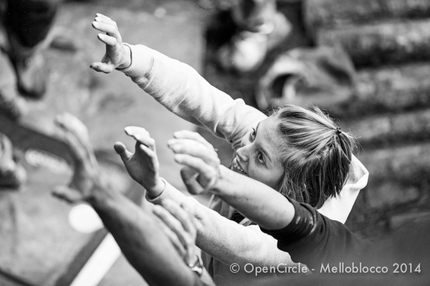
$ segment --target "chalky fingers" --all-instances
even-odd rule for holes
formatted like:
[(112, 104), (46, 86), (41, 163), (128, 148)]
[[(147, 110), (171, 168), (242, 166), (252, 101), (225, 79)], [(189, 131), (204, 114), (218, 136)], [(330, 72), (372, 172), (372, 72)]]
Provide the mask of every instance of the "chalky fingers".
[(219, 166), (220, 162), (218, 155), (213, 148), (209, 148), (203, 144), (197, 141), (189, 139), (172, 139), (168, 141), (168, 147), (176, 154), (180, 154), (189, 155), (198, 158), (202, 160), (208, 164), (214, 167)]
[(196, 141), (202, 144), (208, 148), (208, 149), (213, 150), (215, 151), (214, 147), (202, 136), (199, 133), (187, 130), (181, 130), (183, 131), (178, 131), (173, 134), (174, 138), (179, 139), (188, 139)]

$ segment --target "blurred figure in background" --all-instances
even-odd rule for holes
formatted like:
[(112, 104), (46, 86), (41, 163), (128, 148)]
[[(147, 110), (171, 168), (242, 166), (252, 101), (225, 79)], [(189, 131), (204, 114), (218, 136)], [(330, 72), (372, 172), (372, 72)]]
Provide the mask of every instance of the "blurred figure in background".
[(17, 119), (24, 111), (24, 101), (18, 98), (18, 93), (29, 98), (39, 99), (45, 94), (47, 81), (47, 68), (43, 57), (41, 53), (44, 41), (48, 34), (54, 21), (56, 13), (58, 9), (59, 1), (53, 0), (0, 0), (0, 16), (2, 28), (3, 40), (1, 44), (2, 51), (0, 61), (2, 63), (0, 71), (0, 111), (13, 119)]
[(237, 0), (232, 2), (231, 11), (233, 21), (237, 25), (238, 30), (232, 38), (226, 45), (222, 46), (218, 52), (218, 62), (223, 68), (240, 72), (247, 72), (252, 71), (259, 67), (265, 58), (267, 53), (278, 45), (287, 38), (291, 31), (291, 25), (284, 15), (277, 10), (277, 5), (276, 0)]
[(26, 113), (26, 102), (19, 94), (17, 88), (17, 83), (15, 73), (12, 65), (6, 53), (2, 49), (0, 52), (0, 114), (13, 120), (19, 119), (22, 115)]
[[(48, 34), (54, 21), (59, 2), (55, 0), (0, 0), (0, 18), (1, 30), (0, 45), (1, 49), (0, 54), (0, 115), (5, 116), (13, 120), (17, 120), (26, 113), (26, 102), (20, 95), (38, 100), (45, 94), (48, 74), (44, 59), (41, 52)], [(11, 142), (5, 135), (0, 133), (0, 187), (18, 188), (25, 180), (25, 169), (13, 160), (13, 148)]]

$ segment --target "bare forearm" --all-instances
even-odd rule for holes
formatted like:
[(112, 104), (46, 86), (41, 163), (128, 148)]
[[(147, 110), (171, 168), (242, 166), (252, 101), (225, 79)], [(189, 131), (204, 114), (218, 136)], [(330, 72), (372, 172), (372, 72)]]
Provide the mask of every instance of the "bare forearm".
[(282, 195), (266, 185), (257, 181), (236, 173), (222, 166), (221, 167), (221, 177), (218, 181), (212, 192), (217, 195), (244, 215), (265, 229), (281, 229), (285, 227), (292, 221), (295, 212), (292, 204)]
[(150, 211), (146, 209), (142, 209), (120, 194), (108, 189), (105, 196), (97, 196), (90, 201), (106, 227), (115, 238), (123, 253), (131, 264), (142, 276), (150, 285), (194, 285), (196, 282), (196, 275), (187, 267), (170, 242), (159, 227), (155, 218)]

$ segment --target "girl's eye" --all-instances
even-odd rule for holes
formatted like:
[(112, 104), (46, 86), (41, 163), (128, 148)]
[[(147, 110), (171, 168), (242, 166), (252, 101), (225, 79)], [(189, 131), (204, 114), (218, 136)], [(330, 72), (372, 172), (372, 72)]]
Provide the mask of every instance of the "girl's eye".
[(252, 143), (255, 139), (256, 133), (256, 129), (252, 128), (252, 130), (249, 136), (249, 139)]
[(264, 164), (265, 163), (263, 154), (261, 153), (263, 152), (258, 152), (257, 157), (257, 159), (260, 163)]

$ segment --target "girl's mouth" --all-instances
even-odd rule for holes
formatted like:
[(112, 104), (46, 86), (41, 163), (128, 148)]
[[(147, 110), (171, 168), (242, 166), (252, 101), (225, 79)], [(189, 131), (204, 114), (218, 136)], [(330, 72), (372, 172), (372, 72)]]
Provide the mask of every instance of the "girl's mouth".
[(240, 165), (238, 161), (237, 157), (235, 157), (232, 162), (230, 169), (236, 172), (246, 175), (248, 175), (243, 169)]

